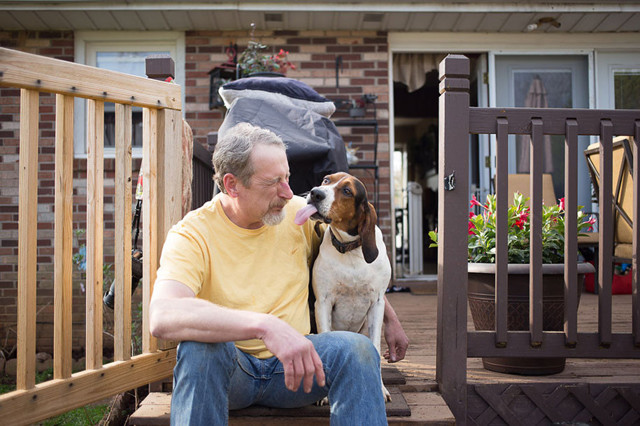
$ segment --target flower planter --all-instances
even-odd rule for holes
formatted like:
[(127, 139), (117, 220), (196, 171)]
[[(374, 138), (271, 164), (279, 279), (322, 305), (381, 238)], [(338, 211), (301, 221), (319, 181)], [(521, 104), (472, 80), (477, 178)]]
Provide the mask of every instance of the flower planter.
[[(476, 330), (493, 330), (495, 323), (495, 264), (479, 263), (468, 263), (468, 295), (469, 305)], [(543, 264), (542, 268), (543, 278), (543, 331), (562, 331), (564, 320), (564, 264)], [(508, 330), (529, 330), (529, 264), (508, 264)], [(527, 375), (547, 375), (562, 372), (565, 366), (565, 358), (484, 357), (482, 361), (485, 369), (503, 373)], [(578, 263), (578, 282), (577, 289), (579, 302), (585, 274), (594, 271), (593, 265), (586, 263)]]
[(249, 78), (252, 77), (285, 77), (285, 74), (277, 72), (269, 71), (261, 71), (259, 72), (254, 72), (247, 75), (245, 76)]

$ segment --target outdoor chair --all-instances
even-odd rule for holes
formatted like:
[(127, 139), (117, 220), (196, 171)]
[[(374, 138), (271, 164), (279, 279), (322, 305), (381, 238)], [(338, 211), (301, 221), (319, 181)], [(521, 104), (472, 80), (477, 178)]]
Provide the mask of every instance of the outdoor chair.
[[(511, 198), (509, 203), (513, 203), (513, 195), (516, 191), (520, 193), (526, 198), (531, 198), (530, 189), (530, 175), (527, 173), (520, 173), (516, 174), (508, 174), (508, 188)], [(542, 196), (544, 204), (548, 206), (556, 205), (557, 201), (553, 185), (552, 176), (553, 175), (545, 173), (542, 177)], [(526, 205), (530, 204), (527, 200)]]
[[(631, 263), (632, 253), (632, 230), (633, 226), (631, 217), (633, 200), (632, 185), (632, 153), (630, 141), (630, 137), (623, 136), (614, 138), (613, 143), (612, 158), (613, 168), (612, 172), (614, 220), (614, 244), (613, 261), (617, 263)], [(599, 142), (588, 146), (584, 153), (596, 197), (599, 193), (600, 171)]]

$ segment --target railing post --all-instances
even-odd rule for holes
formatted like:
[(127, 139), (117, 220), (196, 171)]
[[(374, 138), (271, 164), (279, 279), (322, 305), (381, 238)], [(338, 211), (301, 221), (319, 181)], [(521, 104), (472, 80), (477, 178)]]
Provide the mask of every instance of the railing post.
[[(151, 260), (145, 251), (143, 258), (147, 258), (151, 269), (143, 269), (144, 274), (148, 275), (147, 280), (143, 277), (143, 311), (145, 316), (143, 320), (143, 346), (149, 350), (162, 349), (169, 349), (176, 346), (176, 342), (166, 341), (155, 341), (148, 333), (148, 305), (155, 280), (156, 272), (164, 240), (171, 226), (182, 218), (182, 182), (185, 177), (183, 171), (184, 166), (183, 155), (183, 122), (180, 110), (159, 109), (149, 128), (154, 134), (155, 148), (149, 147), (149, 151), (142, 151), (155, 154), (155, 167), (151, 167), (149, 171), (155, 169), (155, 181), (148, 184), (155, 185), (157, 193), (150, 205), (158, 207), (155, 216), (157, 223), (151, 225), (157, 237), (148, 241), (155, 246), (146, 250), (150, 250), (149, 256), (155, 256)], [(175, 79), (175, 63), (171, 57), (164, 55), (158, 55), (145, 58), (147, 77), (163, 81), (170, 77)], [(145, 180), (145, 192), (147, 188)], [(143, 204), (143, 215), (145, 209)]]
[(461, 55), (448, 55), (440, 65), (439, 132), (439, 156), (438, 219), (439, 232), (438, 239), (438, 291), (436, 378), (439, 384), (441, 393), (452, 411), (458, 424), (462, 425), (466, 424), (467, 404), (466, 368), (467, 364), (467, 229), (469, 193), (468, 188), (469, 116), (469, 60)]
[(164, 81), (169, 77), (175, 78), (175, 63), (172, 58), (167, 55), (152, 55), (145, 58), (145, 72), (148, 78)]

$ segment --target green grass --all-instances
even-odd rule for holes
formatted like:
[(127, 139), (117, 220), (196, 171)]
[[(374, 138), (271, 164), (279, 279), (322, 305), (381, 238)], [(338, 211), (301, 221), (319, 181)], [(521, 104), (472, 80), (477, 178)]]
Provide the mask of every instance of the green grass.
[(10, 384), (0, 383), (0, 394), (2, 394), (10, 392), (14, 390), (15, 390), (15, 385)]
[(89, 426), (98, 424), (105, 414), (109, 409), (109, 405), (88, 405), (90, 406), (81, 407), (55, 417), (48, 419), (41, 423), (44, 426)]
[[(45, 426), (89, 426), (98, 424), (105, 414), (109, 409), (109, 405), (88, 405), (70, 411), (44, 421), (38, 424)], [(0, 394), (8, 393), (16, 389), (15, 380), (7, 375), (0, 376)], [(36, 374), (36, 383), (40, 383), (49, 380), (53, 379), (53, 371), (51, 368)]]

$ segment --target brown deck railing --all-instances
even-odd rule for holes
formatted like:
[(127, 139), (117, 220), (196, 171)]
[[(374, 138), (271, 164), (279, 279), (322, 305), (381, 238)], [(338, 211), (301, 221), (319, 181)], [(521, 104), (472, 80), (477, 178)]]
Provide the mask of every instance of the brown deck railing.
[[(20, 122), (19, 193), (17, 390), (0, 396), (0, 418), (15, 424), (28, 424), (171, 375), (176, 350), (159, 351), (157, 341), (150, 335), (147, 312), (161, 247), (169, 227), (181, 217), (181, 172), (180, 168), (182, 127), (181, 108), (181, 90), (179, 86), (6, 49), (0, 47), (0, 86), (21, 88)], [(35, 385), (36, 345), (37, 194), (38, 187), (39, 91), (56, 94), (55, 179), (54, 335), (54, 380)], [(86, 370), (72, 373), (71, 321), (72, 283), (72, 258), (73, 132), (74, 98), (87, 98), (87, 165)], [(103, 365), (102, 351), (103, 235), (103, 127), (105, 102), (114, 102), (116, 115), (115, 224), (115, 279), (116, 285), (114, 339), (114, 362)], [(143, 107), (143, 166), (144, 188), (143, 211), (143, 354), (130, 356), (131, 324), (131, 171), (131, 106)]]
[[(440, 65), (440, 149), (439, 168), (442, 179), (439, 184), (438, 309), (437, 377), (442, 394), (461, 425), (467, 422), (466, 369), (467, 357), (514, 357), (621, 358), (640, 358), (640, 301), (637, 296), (640, 273), (638, 262), (639, 225), (640, 111), (632, 110), (528, 109), (522, 108), (474, 108), (469, 106), (469, 59), (459, 55), (449, 55)], [(577, 275), (575, 258), (565, 256), (565, 298), (564, 331), (543, 331), (542, 324), (542, 150), (535, 148), (542, 145), (542, 136), (551, 134), (565, 136), (565, 200), (566, 210), (565, 253), (577, 253), (577, 163), (582, 156), (578, 149), (578, 135), (597, 135), (601, 143), (600, 154), (601, 167), (599, 201), (599, 310), (598, 333), (577, 332)], [(472, 331), (467, 329), (467, 229), (469, 198), (469, 134), (490, 134), (496, 137), (497, 248), (496, 253), (496, 312), (495, 331)], [(531, 201), (530, 312), (529, 331), (507, 331), (507, 203), (509, 198), (507, 182), (508, 137), (511, 133), (531, 135)], [(632, 333), (612, 334), (613, 219), (612, 192), (612, 140), (615, 135), (633, 136), (633, 220), (632, 303)]]

